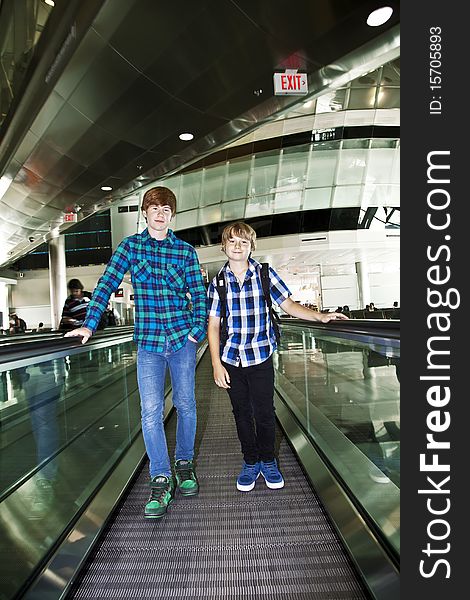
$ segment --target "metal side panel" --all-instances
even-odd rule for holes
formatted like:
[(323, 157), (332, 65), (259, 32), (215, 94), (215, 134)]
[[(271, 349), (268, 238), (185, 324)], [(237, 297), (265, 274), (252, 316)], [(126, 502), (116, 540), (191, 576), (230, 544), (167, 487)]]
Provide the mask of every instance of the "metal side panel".
[(400, 583), (399, 572), (375, 535), (368, 526), (331, 472), (326, 466), (310, 441), (299, 426), (295, 418), (280, 398), (276, 395), (275, 402), (277, 418), (303, 466), (306, 475), (315, 489), (333, 524), (355, 564), (372, 596), (378, 600), (397, 600), (400, 596)]
[[(177, 495), (166, 516), (159, 520), (144, 520), (143, 508), (148, 496), (148, 476), (145, 468), (108, 525), (101, 543), (96, 547), (85, 568), (70, 589), (69, 599), (139, 598), (180, 599), (234, 599), (363, 600), (369, 598), (319, 500), (309, 484), (287, 441), (278, 428), (277, 439), (281, 468), (287, 484), (282, 490), (269, 490), (260, 476), (253, 492), (237, 492), (235, 485), (242, 458), (227, 392), (214, 387), (209, 356), (205, 355), (197, 371), (198, 424), (196, 442), (197, 471), (201, 487), (198, 497), (184, 497)], [(174, 451), (176, 418), (172, 417), (168, 425), (167, 433), (170, 455)]]

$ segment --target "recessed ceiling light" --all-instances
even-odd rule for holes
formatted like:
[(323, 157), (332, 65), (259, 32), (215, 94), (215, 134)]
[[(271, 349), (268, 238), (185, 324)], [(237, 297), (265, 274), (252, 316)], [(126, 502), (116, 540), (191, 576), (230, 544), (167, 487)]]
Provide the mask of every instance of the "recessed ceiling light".
[(110, 186), (101, 186), (101, 190), (106, 191), (112, 191), (113, 188)]
[(44, 0), (44, 2), (48, 5), (53, 7), (55, 6), (55, 2), (52, 0)]
[(194, 137), (195, 136), (191, 133), (187, 132), (186, 133), (182, 133), (179, 135), (179, 139), (183, 141), (191, 141)]
[(392, 8), (388, 6), (385, 6), (370, 13), (367, 19), (367, 24), (372, 27), (379, 26), (383, 24), (389, 20), (393, 12)]

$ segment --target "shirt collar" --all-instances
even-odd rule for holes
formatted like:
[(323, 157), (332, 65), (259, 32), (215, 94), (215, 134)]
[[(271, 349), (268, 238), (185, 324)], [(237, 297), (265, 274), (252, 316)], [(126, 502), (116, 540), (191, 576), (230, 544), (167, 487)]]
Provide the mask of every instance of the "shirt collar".
[[(245, 280), (252, 277), (256, 274), (257, 269), (261, 267), (260, 263), (254, 259), (250, 257), (248, 260), (248, 267), (247, 272), (245, 276)], [(229, 261), (228, 260), (224, 266), (225, 273), (234, 279), (236, 278), (229, 265)]]
[(165, 239), (160, 241), (153, 238), (149, 233), (148, 228), (144, 228), (146, 229), (140, 234), (141, 238), (144, 243), (148, 242), (153, 243), (151, 242), (158, 243), (166, 243), (170, 245), (174, 244), (176, 237), (172, 229), (168, 229), (167, 235)]

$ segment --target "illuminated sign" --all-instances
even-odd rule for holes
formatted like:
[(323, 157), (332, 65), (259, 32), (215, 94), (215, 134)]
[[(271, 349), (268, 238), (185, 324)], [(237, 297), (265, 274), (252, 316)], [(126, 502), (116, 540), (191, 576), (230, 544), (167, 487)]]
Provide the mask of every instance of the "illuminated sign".
[(312, 133), (312, 141), (326, 141), (333, 140), (337, 139), (337, 135), (336, 128), (331, 128), (327, 129), (315, 130)]
[(306, 73), (298, 73), (297, 70), (287, 70), (283, 73), (274, 73), (273, 77), (274, 83), (274, 95), (306, 95), (308, 92), (308, 82)]
[(71, 213), (65, 213), (63, 218), (63, 222), (66, 222), (73, 223), (77, 222), (77, 214), (73, 212), (69, 212)]

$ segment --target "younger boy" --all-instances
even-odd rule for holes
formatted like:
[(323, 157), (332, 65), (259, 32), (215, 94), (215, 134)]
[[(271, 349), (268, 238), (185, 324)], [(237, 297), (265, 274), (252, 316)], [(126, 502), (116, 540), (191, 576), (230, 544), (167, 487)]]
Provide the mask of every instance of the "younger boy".
[[(208, 338), (215, 384), (227, 390), (230, 397), (244, 460), (241, 471), (237, 479), (237, 490), (251, 492), (260, 473), (264, 478), (268, 488), (277, 489), (284, 487), (284, 480), (279, 470), (274, 454), (275, 435), (274, 386), (274, 372), (272, 355), (276, 347), (275, 333), (263, 292), (260, 263), (251, 258), (251, 252), (255, 249), (256, 233), (249, 225), (239, 222), (226, 226), (222, 234), (222, 250), (229, 260), (211, 283), (208, 290), (209, 306)], [(326, 323), (334, 319), (348, 319), (345, 315), (337, 313), (318, 313), (291, 301), (291, 292), (273, 269), (269, 267), (270, 298), (287, 313), (298, 318)], [(221, 301), (217, 286), (223, 277), (225, 293), (226, 342), (221, 345)]]

